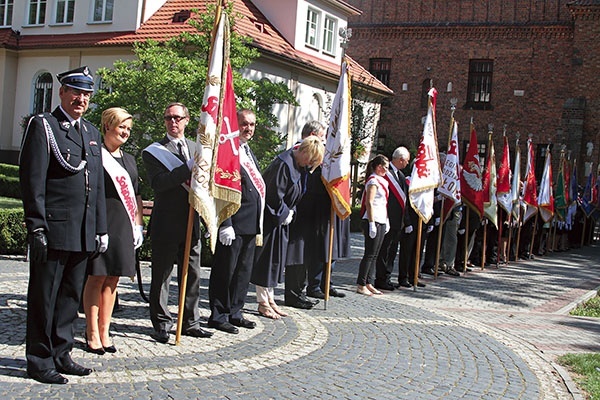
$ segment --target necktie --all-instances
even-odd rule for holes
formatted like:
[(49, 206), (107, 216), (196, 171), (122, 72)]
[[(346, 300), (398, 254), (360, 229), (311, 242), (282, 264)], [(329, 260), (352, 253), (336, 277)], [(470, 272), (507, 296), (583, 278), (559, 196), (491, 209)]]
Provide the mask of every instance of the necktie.
[(177, 143), (179, 155), (181, 156), (183, 160), (187, 161), (188, 159), (187, 153), (184, 149), (182, 142), (179, 142)]
[(77, 121), (74, 123), (74, 127), (77, 131), (77, 132), (81, 134), (79, 121)]
[(75, 121), (73, 125), (73, 126), (76, 130), (78, 132), (81, 145), (82, 149), (82, 159), (84, 159), (86, 158), (84, 141), (83, 138), (80, 128), (80, 124), (79, 121)]

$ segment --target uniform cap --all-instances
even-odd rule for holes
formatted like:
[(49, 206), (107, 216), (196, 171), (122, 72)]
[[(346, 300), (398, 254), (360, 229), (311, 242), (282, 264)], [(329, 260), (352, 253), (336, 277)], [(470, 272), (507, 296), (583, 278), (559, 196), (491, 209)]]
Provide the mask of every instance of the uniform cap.
[(58, 74), (57, 77), (58, 81), (63, 85), (71, 87), (76, 89), (93, 92), (93, 84), (94, 86), (93, 78), (87, 66), (82, 66), (82, 67)]

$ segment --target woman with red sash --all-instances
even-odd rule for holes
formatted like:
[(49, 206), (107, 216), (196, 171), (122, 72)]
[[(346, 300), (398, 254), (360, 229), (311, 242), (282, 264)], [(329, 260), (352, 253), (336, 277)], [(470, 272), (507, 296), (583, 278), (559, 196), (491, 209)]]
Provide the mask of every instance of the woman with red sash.
[(361, 226), (365, 239), (365, 249), (364, 254), (359, 266), (359, 271), (357, 279), (357, 293), (370, 296), (373, 294), (379, 295), (383, 293), (374, 287), (376, 260), (385, 235), (389, 229), (389, 222), (387, 212), (387, 202), (389, 193), (387, 180), (384, 177), (389, 167), (389, 161), (385, 155), (376, 155), (367, 165), (365, 175), (367, 178), (362, 198), (361, 211)]
[(104, 137), (102, 155), (104, 171), (108, 232), (110, 239), (110, 244), (106, 252), (90, 258), (88, 265), (88, 275), (83, 294), (83, 302), (86, 318), (86, 351), (100, 355), (106, 352), (117, 352), (109, 333), (112, 312), (116, 297), (116, 287), (121, 276), (133, 277), (135, 273), (135, 250), (141, 246), (143, 238), (142, 202), (138, 186), (138, 173), (135, 158), (131, 155), (122, 151), (121, 146), (126, 143), (131, 133), (132, 123), (132, 116), (123, 109), (114, 106), (102, 112), (101, 131)]

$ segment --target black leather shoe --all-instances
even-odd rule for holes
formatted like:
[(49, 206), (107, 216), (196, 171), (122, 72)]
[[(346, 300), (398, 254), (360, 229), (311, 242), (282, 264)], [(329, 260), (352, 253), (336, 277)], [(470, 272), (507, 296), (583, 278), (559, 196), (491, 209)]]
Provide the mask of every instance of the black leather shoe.
[(68, 379), (58, 373), (56, 369), (46, 369), (48, 370), (37, 371), (33, 372), (28, 370), (28, 375), (33, 379), (37, 381), (42, 383), (53, 384), (64, 384), (68, 383)]
[(422, 272), (424, 274), (431, 275), (435, 275), (435, 271), (433, 269), (429, 268), (425, 269), (423, 269)]
[[(346, 297), (346, 294), (334, 288), (330, 288), (329, 294), (331, 297), (335, 297), (342, 298)], [(391, 290), (393, 290), (393, 285), (392, 288)]]
[(383, 283), (380, 284), (376, 283), (375, 283), (374, 287), (381, 290), (392, 291), (395, 289), (393, 285), (391, 283), (387, 282)]
[(71, 362), (61, 366), (57, 366), (56, 371), (60, 373), (68, 374), (69, 375), (86, 376), (91, 374), (92, 370), (91, 368), (84, 367), (72, 361)]
[(159, 330), (154, 332), (151, 336), (153, 339), (160, 343), (166, 344), (169, 340), (169, 334), (166, 330), (162, 329)]
[(213, 333), (202, 329), (202, 328), (199, 327), (197, 328), (188, 329), (187, 331), (183, 332), (183, 335), (194, 337), (203, 338), (209, 338), (213, 336)]
[(417, 287), (426, 287), (426, 284), (419, 281), (417, 283)]
[(408, 288), (412, 287), (412, 284), (406, 280), (402, 280), (404, 281), (399, 282), (397, 286), (395, 286), (399, 288), (402, 287)]
[(229, 322), (225, 321), (223, 322), (211, 320), (208, 321), (208, 326), (224, 332), (234, 334), (238, 334), (239, 331), (238, 328), (233, 325)]
[(233, 325), (237, 327), (240, 327), (248, 329), (253, 329), (256, 327), (256, 323), (245, 318), (236, 319), (232, 318), (229, 322)]
[(114, 345), (110, 345), (112, 346), (104, 347), (104, 350), (108, 353), (116, 353), (117, 351), (116, 347)]
[(325, 299), (325, 294), (321, 291), (317, 291), (315, 292), (308, 292), (307, 295), (309, 297), (311, 297), (319, 299)]
[(308, 299), (306, 296), (303, 295), (299, 297), (299, 301), (302, 302), (310, 304), (311, 306), (315, 306), (315, 305), (319, 304), (320, 300), (317, 299), (315, 300)]
[(454, 268), (448, 268), (445, 273), (452, 276), (460, 276), (460, 273)]
[(307, 310), (312, 309), (315, 305), (309, 302), (305, 302), (299, 299), (300, 300), (298, 300), (294, 302), (285, 302), (285, 305), (291, 307)]

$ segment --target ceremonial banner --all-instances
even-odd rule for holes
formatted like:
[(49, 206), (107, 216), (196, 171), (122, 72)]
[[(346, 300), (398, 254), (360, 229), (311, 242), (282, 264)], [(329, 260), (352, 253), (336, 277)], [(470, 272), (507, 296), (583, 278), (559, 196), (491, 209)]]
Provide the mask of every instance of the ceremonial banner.
[(508, 215), (512, 210), (512, 206), (513, 202), (511, 190), (511, 182), (510, 159), (508, 139), (506, 135), (503, 136), (504, 143), (503, 148), (503, 153), (501, 163), (498, 171), (497, 184), (497, 197), (498, 205), (504, 209)]
[(533, 145), (531, 139), (528, 139), (527, 145), (528, 147), (528, 151), (526, 173), (526, 178), (524, 182), (523, 193), (523, 199), (525, 206), (525, 212), (523, 222), (525, 222), (531, 217), (536, 214), (538, 208), (537, 189), (537, 185), (535, 176), (534, 155)]
[(491, 133), (490, 131), (488, 142), (488, 156), (486, 162), (486, 167), (483, 178), (483, 196), (484, 216), (488, 218), (496, 227), (498, 226), (497, 215), (497, 177), (494, 146)]
[(411, 205), (420, 218), (426, 223), (429, 221), (433, 214), (434, 190), (441, 184), (441, 175), (437, 145), (437, 139), (435, 129), (435, 108), (437, 95), (437, 91), (432, 87), (428, 94), (430, 100), (422, 137), (421, 138), (410, 179), (409, 194)]
[(554, 198), (555, 211), (560, 220), (564, 221), (566, 217), (566, 210), (568, 205), (566, 195), (568, 191), (565, 180), (565, 160), (564, 151), (561, 151), (558, 174), (556, 184), (556, 192)]
[(332, 106), (326, 142), (325, 152), (322, 167), (322, 180), (328, 192), (332, 202), (332, 206), (337, 215), (343, 220), (351, 215), (350, 198), (350, 184), (351, 138), (350, 127), (351, 101), (350, 86), (351, 78), (349, 73), (347, 59), (342, 62), (342, 70), (336, 94)]
[(520, 159), (521, 161), (519, 142), (517, 138), (515, 149), (516, 147), (515, 162), (513, 172), (511, 187), (511, 193), (512, 207), (513, 217), (519, 220), (521, 207), (520, 200), (520, 194), (521, 174)]
[[(202, 218), (210, 236), (211, 252), (215, 250), (218, 226), (238, 210), (241, 202), (241, 182), (239, 152), (239, 137), (231, 68), (229, 64), (229, 24), (226, 12), (217, 12), (207, 75), (207, 81), (201, 111), (190, 189), (190, 202)], [(223, 86), (223, 76), (225, 76), (225, 81)]]
[(456, 206), (461, 204), (461, 189), (459, 173), (459, 161), (458, 138), (458, 129), (457, 122), (453, 121), (452, 133), (445, 160), (442, 169), (442, 184), (437, 191), (447, 199), (444, 202), (444, 212), (443, 214), (444, 220), (450, 215), (450, 211)]
[(593, 178), (593, 172), (590, 171), (590, 173), (588, 176), (585, 188), (581, 197), (581, 207), (587, 216), (590, 216), (594, 208), (592, 201), (592, 189), (594, 185)]
[(551, 220), (554, 214), (554, 199), (552, 187), (552, 180), (553, 182), (552, 172), (551, 155), (549, 147), (546, 150), (546, 159), (540, 187), (540, 191), (538, 199), (538, 203), (540, 215), (544, 222), (547, 222)]
[(462, 194), (462, 200), (476, 212), (481, 217), (483, 213), (483, 193), (482, 170), (480, 163), (477, 139), (477, 135), (473, 124), (471, 122), (471, 132), (469, 146), (463, 164), (460, 177), (460, 181)]

